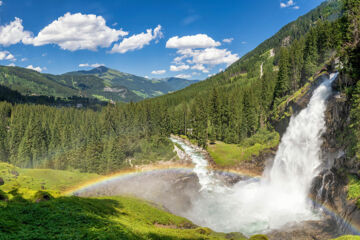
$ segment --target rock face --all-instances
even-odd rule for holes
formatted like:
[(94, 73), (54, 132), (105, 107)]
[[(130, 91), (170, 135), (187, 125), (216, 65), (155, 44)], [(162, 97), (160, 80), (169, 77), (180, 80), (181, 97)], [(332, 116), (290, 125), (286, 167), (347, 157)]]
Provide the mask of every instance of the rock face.
[(307, 106), (309, 102), (314, 90), (322, 83), (324, 79), (329, 77), (329, 74), (325, 72), (326, 73), (322, 74), (318, 77), (312, 82), (311, 83), (308, 90), (302, 94), (302, 96), (295, 100), (292, 100), (288, 102), (283, 112), (283, 115), (285, 115), (285, 112), (292, 112), (291, 116), (286, 116), (284, 116), (279, 120), (272, 120), (271, 124), (273, 125), (275, 129), (280, 135), (282, 137), (286, 130), (288, 126), (292, 115), (296, 115), (298, 113)]
[(335, 92), (329, 99), (326, 112), (325, 111), (326, 131), (323, 135), (322, 156), (323, 160), (322, 173), (314, 180), (311, 193), (312, 197), (336, 212), (338, 224), (343, 233), (356, 233), (351, 227), (351, 225), (360, 226), (360, 212), (356, 205), (356, 201), (351, 201), (347, 199), (347, 173), (358, 175), (360, 165), (355, 158), (349, 158), (346, 154), (346, 144), (343, 140), (346, 132), (346, 128), (350, 123), (350, 102), (346, 95), (335, 91), (340, 89), (345, 85), (353, 84), (352, 80), (346, 76), (339, 75), (337, 79), (333, 82), (332, 86)]

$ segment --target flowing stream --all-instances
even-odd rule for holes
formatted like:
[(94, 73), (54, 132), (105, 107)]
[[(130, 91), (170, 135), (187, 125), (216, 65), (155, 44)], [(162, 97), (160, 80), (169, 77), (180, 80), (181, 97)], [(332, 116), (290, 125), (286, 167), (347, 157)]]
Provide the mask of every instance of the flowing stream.
[(188, 218), (198, 225), (205, 226), (220, 232), (241, 232), (248, 235), (256, 233), (266, 232), (308, 220), (320, 220), (321, 214), (314, 209), (311, 201), (308, 197), (312, 181), (319, 174), (321, 161), (320, 148), (322, 143), (321, 136), (325, 129), (325, 122), (324, 118), (326, 107), (326, 101), (331, 93), (331, 82), (335, 79), (337, 74), (331, 74), (330, 79), (326, 80), (315, 89), (307, 107), (291, 119), (288, 127), (282, 139), (272, 165), (267, 167), (261, 179), (250, 179), (241, 181), (230, 187), (221, 184), (214, 176), (213, 172), (208, 169), (207, 161), (201, 153), (180, 140), (172, 138), (172, 141), (178, 143), (191, 158), (195, 166), (194, 171), (198, 177), (201, 187), (199, 196), (193, 200), (191, 206), (180, 215)]

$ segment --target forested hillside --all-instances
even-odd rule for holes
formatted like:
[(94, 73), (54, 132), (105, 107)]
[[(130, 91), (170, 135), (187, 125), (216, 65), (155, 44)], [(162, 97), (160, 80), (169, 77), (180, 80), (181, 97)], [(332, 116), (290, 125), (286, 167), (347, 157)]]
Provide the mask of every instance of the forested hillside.
[(0, 85), (7, 87), (24, 95), (29, 96), (44, 96), (58, 98), (82, 97), (102, 101), (128, 102), (132, 101), (134, 102), (142, 100), (146, 98), (158, 96), (181, 89), (190, 85), (198, 81), (194, 81), (178, 78), (156, 79), (149, 79), (121, 72), (101, 66), (88, 71), (82, 71), (72, 72), (60, 75), (43, 74), (36, 71), (19, 67), (0, 66)]
[[(153, 160), (168, 159), (173, 156), (171, 143), (167, 138), (170, 133), (185, 135), (197, 141), (199, 145), (206, 147), (209, 141), (220, 140), (229, 143), (240, 143), (257, 133), (259, 137), (268, 138), (263, 134), (272, 136), (273, 127), (271, 123), (283, 114), (280, 110), (291, 94), (301, 94), (303, 87), (313, 80), (313, 75), (321, 71), (325, 63), (340, 56), (349, 73), (357, 74), (358, 48), (357, 34), (348, 13), (356, 9), (350, 0), (346, 0), (344, 17), (336, 19), (340, 11), (341, 1), (329, 1), (283, 29), (271, 39), (282, 39), (281, 41), (269, 41), (257, 55), (250, 53), (223, 72), (207, 80), (193, 85), (183, 90), (164, 96), (135, 103), (104, 107), (99, 113), (91, 110), (61, 109), (43, 106), (0, 104), (0, 126), (0, 160), (24, 167), (45, 167), (59, 169), (75, 168), (88, 172), (107, 173), (130, 165), (128, 160), (133, 158), (135, 163), (143, 163)], [(292, 35), (288, 26), (305, 26), (310, 20), (311, 26), (302, 28), (306, 34)], [(354, 109), (353, 114), (354, 124), (357, 124), (357, 113)], [(354, 103), (356, 107), (356, 91), (354, 91)]]
[[(100, 90), (104, 90), (107, 92), (119, 92), (120, 94), (122, 88), (125, 87), (130, 90), (131, 94), (136, 94), (137, 98), (134, 98), (134, 100), (138, 100), (158, 96), (184, 88), (199, 81), (193, 80), (188, 80), (174, 77), (170, 78), (160, 79), (149, 79), (142, 77), (122, 72), (102, 66), (101, 66), (88, 71), (82, 71), (72, 72), (62, 75), (61, 76), (66, 78), (80, 76), (96, 77), (102, 79), (105, 85)], [(65, 80), (69, 85), (69, 80)], [(99, 86), (97, 89), (99, 90)]]
[(164, 103), (168, 106), (171, 118), (172, 131), (178, 134), (184, 134), (197, 139), (201, 146), (206, 146), (207, 139), (224, 141), (228, 143), (238, 143), (257, 132), (261, 128), (273, 129), (269, 122), (273, 116), (277, 116), (278, 106), (292, 94), (298, 91), (307, 83), (312, 80), (312, 76), (321, 70), (325, 63), (336, 57), (336, 51), (343, 45), (341, 20), (336, 20), (341, 14), (341, 1), (327, 1), (309, 13), (294, 22), (287, 25), (271, 38), (267, 40), (257, 48), (236, 62), (223, 72), (218, 74), (203, 82), (198, 83), (178, 92), (158, 98), (151, 102)]

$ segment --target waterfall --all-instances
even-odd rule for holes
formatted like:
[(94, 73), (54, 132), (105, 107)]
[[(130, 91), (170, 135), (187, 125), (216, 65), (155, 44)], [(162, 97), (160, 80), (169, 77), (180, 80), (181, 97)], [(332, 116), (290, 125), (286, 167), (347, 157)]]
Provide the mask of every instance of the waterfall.
[(239, 182), (230, 188), (226, 188), (217, 182), (211, 171), (207, 170), (207, 165), (203, 156), (180, 141), (178, 142), (192, 159), (196, 167), (194, 171), (197, 175), (202, 188), (209, 191), (201, 191), (201, 197), (192, 200), (192, 207), (182, 215), (202, 226), (209, 227), (216, 231), (225, 232), (234, 232), (238, 231), (250, 235), (256, 233), (265, 233), (271, 230), (277, 229), (308, 220), (317, 220), (322, 216), (313, 209), (313, 205), (308, 197), (312, 181), (319, 173), (321, 161), (320, 148), (322, 143), (321, 136), (325, 129), (325, 119), (326, 101), (331, 93), (331, 82), (335, 79), (337, 74), (331, 74), (330, 78), (321, 83), (315, 90), (307, 107), (291, 119), (288, 127), (282, 139), (272, 165), (267, 167), (261, 179), (251, 179)]

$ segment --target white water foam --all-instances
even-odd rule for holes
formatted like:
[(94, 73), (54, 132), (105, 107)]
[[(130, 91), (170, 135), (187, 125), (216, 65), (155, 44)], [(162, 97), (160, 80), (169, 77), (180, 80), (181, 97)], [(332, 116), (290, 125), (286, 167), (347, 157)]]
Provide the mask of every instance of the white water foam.
[(321, 163), (320, 154), (320, 148), (322, 143), (321, 136), (325, 129), (324, 113), (326, 109), (326, 100), (331, 93), (331, 82), (336, 78), (337, 74), (332, 74), (329, 79), (324, 81), (314, 92), (307, 107), (291, 119), (286, 132), (282, 138), (272, 166), (268, 166), (261, 179), (252, 179), (240, 182), (230, 188), (226, 188), (215, 180), (212, 172), (208, 170), (207, 161), (199, 152), (176, 139), (171, 139), (179, 144), (192, 159), (195, 165), (194, 171), (197, 175), (203, 190), (199, 198), (192, 201), (192, 207), (181, 215), (188, 218), (198, 225), (205, 226), (220, 232), (241, 232), (248, 235), (259, 233), (263, 233), (308, 220), (318, 220), (321, 216), (314, 211), (313, 206), (308, 197), (312, 181), (319, 172), (319, 167)]

